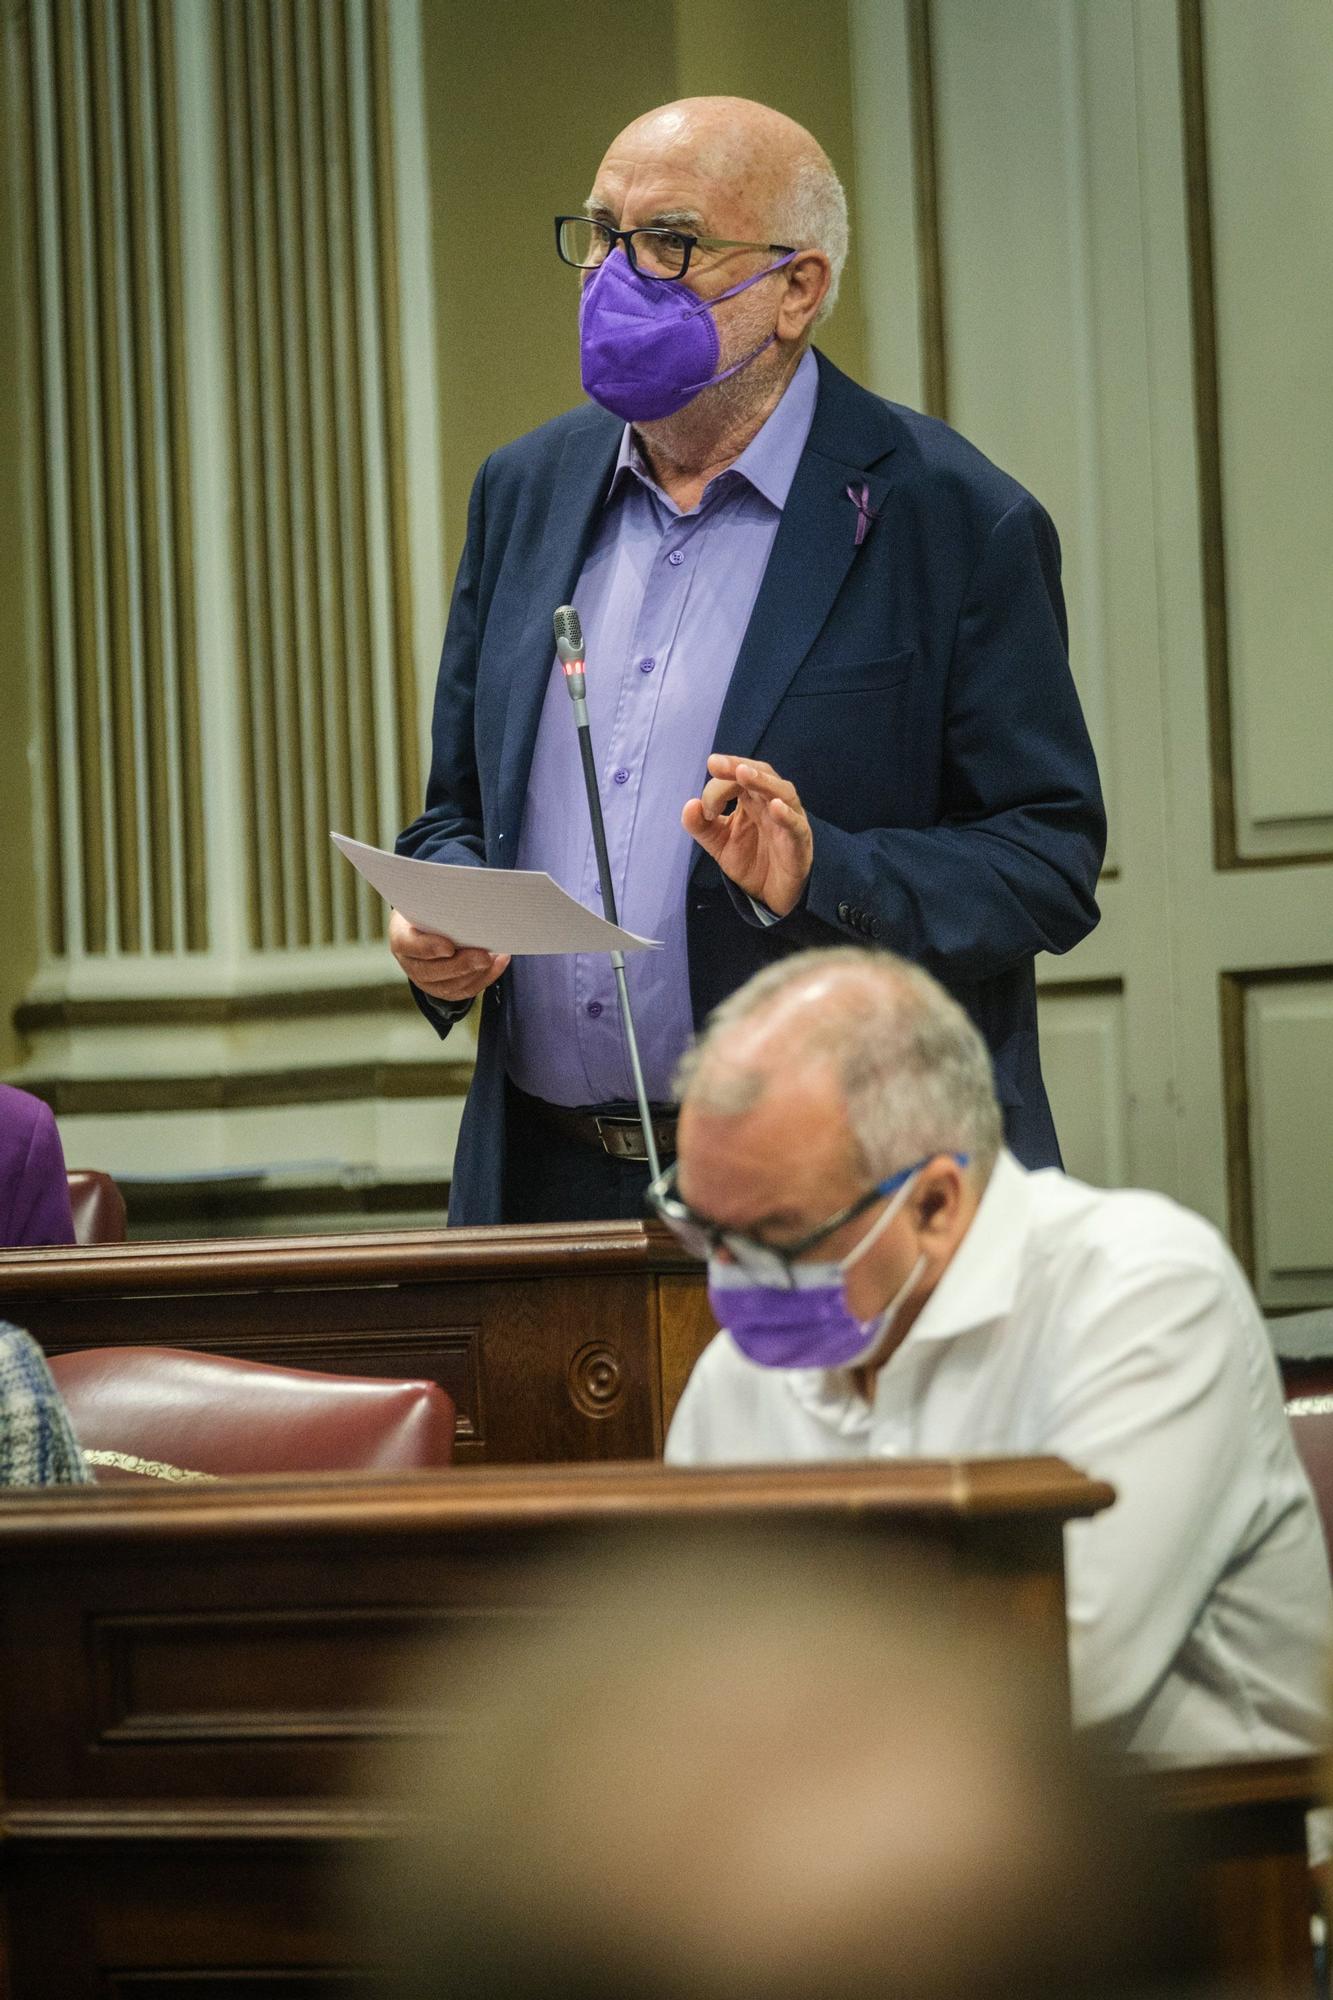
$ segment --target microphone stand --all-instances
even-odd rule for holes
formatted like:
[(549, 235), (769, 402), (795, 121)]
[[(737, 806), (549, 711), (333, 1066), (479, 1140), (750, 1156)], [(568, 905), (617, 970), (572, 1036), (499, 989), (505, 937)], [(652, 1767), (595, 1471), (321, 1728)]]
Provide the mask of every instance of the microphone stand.
[[(566, 660), (564, 640), (559, 647), (569, 693), (573, 703), (604, 912), (610, 922), (619, 923), (617, 912), (592, 745), (586, 695), (586, 678), (583, 658), (572, 655)], [(609, 953), (616, 983), (618, 1003), (627, 1045), (651, 1180), (657, 1181), (661, 1171), (628, 993), (623, 950), (616, 948)]]

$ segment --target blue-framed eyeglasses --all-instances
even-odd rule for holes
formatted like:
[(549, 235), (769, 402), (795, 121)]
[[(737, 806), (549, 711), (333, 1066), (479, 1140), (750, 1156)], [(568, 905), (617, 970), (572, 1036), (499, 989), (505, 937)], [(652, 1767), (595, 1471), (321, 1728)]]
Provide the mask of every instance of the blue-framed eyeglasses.
[[(689, 1253), (705, 1262), (723, 1249), (742, 1269), (759, 1278), (794, 1285), (792, 1267), (843, 1226), (895, 1192), (939, 1154), (928, 1155), (881, 1181), (813, 1230), (792, 1242), (777, 1246), (719, 1224), (689, 1207), (675, 1191), (676, 1163), (672, 1163), (648, 1189), (645, 1200)], [(961, 1168), (968, 1165), (968, 1154), (948, 1154)]]

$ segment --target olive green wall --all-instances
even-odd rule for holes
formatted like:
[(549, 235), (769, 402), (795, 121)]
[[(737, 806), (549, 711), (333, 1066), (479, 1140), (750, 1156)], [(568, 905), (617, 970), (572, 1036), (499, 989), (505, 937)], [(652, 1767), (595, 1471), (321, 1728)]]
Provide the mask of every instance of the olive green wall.
[[(575, 279), (555, 258), (551, 217), (581, 207), (605, 146), (627, 122), (654, 105), (686, 94), (731, 93), (768, 101), (808, 125), (824, 143), (852, 193), (852, 99), (846, 10), (825, 0), (586, 0), (577, 10), (545, 0), (485, 5), (479, 0), (424, 0), (423, 32), (440, 368), (440, 411), (447, 553), (451, 572), (461, 549), (467, 497), (478, 464), (498, 445), (578, 402), (580, 396), (575, 321)], [(864, 345), (854, 253), (839, 307), (820, 340), (834, 360), (854, 374), (863, 372)]]
[[(748, 96), (773, 105), (810, 129), (827, 151), (845, 186), (855, 217), (853, 96), (847, 8), (830, 0), (676, 0), (677, 86), (680, 95), (723, 93)], [(852, 247), (835, 314), (819, 332), (819, 345), (841, 367), (859, 380), (865, 377), (865, 340), (854, 221)]]

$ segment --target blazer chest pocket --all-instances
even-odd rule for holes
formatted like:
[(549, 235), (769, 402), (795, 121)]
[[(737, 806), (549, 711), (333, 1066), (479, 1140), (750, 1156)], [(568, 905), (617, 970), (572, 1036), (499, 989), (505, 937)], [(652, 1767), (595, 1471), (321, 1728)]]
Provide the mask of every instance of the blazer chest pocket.
[(864, 694), (885, 691), (909, 678), (916, 651), (910, 648), (894, 654), (863, 661), (846, 662), (832, 659), (812, 662), (795, 676), (788, 689), (788, 698)]

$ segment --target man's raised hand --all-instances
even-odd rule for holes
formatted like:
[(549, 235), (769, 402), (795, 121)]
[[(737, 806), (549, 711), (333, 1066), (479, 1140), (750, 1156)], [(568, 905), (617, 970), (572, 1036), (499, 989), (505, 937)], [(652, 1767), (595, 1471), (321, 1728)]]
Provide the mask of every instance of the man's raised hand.
[(471, 1000), (495, 982), (510, 964), (510, 954), (493, 954), (478, 947), (462, 947), (441, 934), (419, 929), (395, 909), (390, 916), (388, 939), (391, 952), (411, 982), (429, 997), (450, 1004)]
[(682, 826), (709, 853), (740, 890), (782, 918), (799, 902), (813, 863), (813, 835), (795, 787), (762, 761), (715, 753), (708, 758), (709, 777), (699, 797), (688, 800), (682, 812)]

